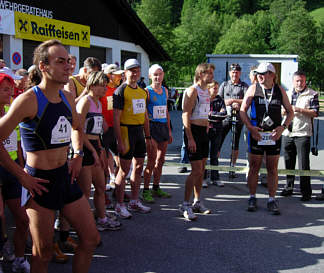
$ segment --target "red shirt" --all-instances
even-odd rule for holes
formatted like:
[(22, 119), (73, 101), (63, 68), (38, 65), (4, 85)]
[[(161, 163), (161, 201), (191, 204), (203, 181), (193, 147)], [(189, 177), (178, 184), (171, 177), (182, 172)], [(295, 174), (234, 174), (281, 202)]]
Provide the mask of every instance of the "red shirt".
[(102, 106), (102, 113), (108, 126), (111, 127), (113, 127), (113, 94), (116, 89), (115, 87), (111, 87), (107, 86), (107, 90), (105, 96), (101, 98), (100, 99)]

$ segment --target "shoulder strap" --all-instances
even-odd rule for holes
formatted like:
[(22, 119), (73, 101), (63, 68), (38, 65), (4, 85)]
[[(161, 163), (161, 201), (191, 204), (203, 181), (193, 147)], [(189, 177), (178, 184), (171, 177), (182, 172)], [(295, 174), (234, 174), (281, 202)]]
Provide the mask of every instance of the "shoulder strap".
[(48, 101), (46, 97), (38, 86), (34, 86), (33, 89), (34, 92), (37, 98), (38, 109), (37, 113), (37, 117), (40, 119), (48, 103)]
[(59, 90), (60, 97), (61, 97), (63, 102), (64, 102), (71, 112), (72, 112), (71, 106), (67, 99), (66, 100), (66, 96), (65, 96), (63, 91), (61, 90)]

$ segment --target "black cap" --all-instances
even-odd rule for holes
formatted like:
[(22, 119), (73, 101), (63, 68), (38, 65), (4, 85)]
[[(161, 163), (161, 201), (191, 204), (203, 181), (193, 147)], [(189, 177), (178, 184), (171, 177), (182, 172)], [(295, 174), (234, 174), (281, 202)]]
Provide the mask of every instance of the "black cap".
[(239, 64), (234, 64), (236, 63), (230, 65), (230, 71), (236, 71), (234, 70), (241, 71), (241, 68)]

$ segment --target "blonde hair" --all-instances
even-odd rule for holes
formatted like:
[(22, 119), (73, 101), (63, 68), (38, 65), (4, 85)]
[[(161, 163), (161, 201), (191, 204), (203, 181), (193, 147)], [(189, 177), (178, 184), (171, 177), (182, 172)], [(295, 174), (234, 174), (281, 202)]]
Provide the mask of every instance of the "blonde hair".
[(88, 94), (92, 86), (99, 86), (97, 85), (103, 86), (107, 85), (109, 80), (108, 79), (108, 78), (104, 73), (103, 71), (93, 71), (95, 72), (91, 72), (89, 76), (86, 84), (86, 88), (85, 89)]
[(195, 79), (195, 82), (199, 81), (200, 77), (201, 72), (202, 73), (205, 73), (207, 70), (211, 69), (215, 70), (215, 66), (213, 64), (207, 63), (202, 63), (200, 64), (196, 67), (194, 81)]
[(219, 83), (215, 80), (212, 81), (212, 82), (208, 84), (208, 88), (214, 88), (215, 86), (219, 86)]

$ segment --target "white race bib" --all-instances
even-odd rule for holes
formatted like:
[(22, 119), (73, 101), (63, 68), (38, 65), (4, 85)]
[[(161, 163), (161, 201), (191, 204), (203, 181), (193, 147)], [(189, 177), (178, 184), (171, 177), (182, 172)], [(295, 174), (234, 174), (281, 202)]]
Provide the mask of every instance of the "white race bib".
[(94, 121), (94, 125), (92, 130), (91, 133), (95, 134), (99, 134), (98, 135), (102, 133), (103, 129), (103, 117), (101, 116), (95, 116), (93, 117)]
[(271, 139), (271, 137), (272, 133), (270, 132), (260, 132), (260, 134), (262, 138), (262, 140), (258, 141), (258, 145), (264, 145), (262, 146), (269, 145), (275, 145), (275, 141)]
[(199, 108), (200, 118), (203, 119), (208, 119), (208, 115), (210, 111), (210, 104), (204, 103), (205, 104), (200, 104)]
[(113, 96), (108, 96), (107, 99), (107, 110), (113, 110)]
[(5, 148), (7, 151), (8, 152), (18, 151), (17, 150), (17, 134), (16, 130), (14, 130), (7, 139), (3, 141), (3, 144)]
[(133, 109), (133, 114), (138, 114), (145, 113), (145, 109), (146, 105), (145, 103), (145, 99), (132, 99)]
[(52, 130), (51, 139), (51, 144), (61, 144), (65, 143), (70, 142), (71, 138), (71, 132), (72, 128), (70, 123), (66, 118), (65, 116), (60, 116), (57, 122), (57, 123)]
[(153, 106), (153, 119), (163, 119), (167, 117), (166, 112), (166, 105), (162, 105), (160, 106)]

